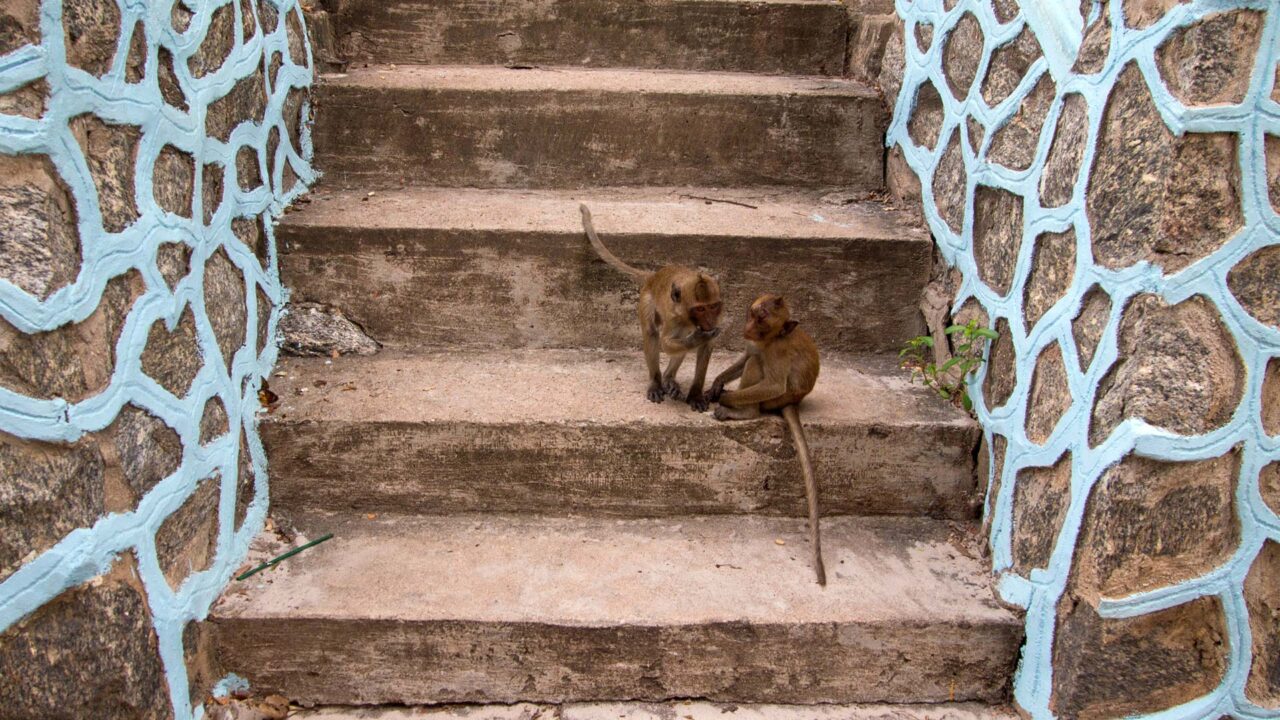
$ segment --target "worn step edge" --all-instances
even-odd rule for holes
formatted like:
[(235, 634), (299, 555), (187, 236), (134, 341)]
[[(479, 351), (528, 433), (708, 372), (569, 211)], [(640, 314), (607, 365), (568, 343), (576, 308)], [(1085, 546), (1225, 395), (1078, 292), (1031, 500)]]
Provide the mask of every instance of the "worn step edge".
[[(723, 424), (672, 399), (658, 406), (646, 400), (643, 361), (638, 353), (543, 351), (492, 353), (409, 353), (386, 351), (372, 357), (282, 360), (271, 385), (284, 399), (261, 426), (272, 472), (272, 505), (302, 509), (418, 512), (521, 511), (638, 516), (746, 513), (804, 515), (803, 485), (791, 440), (780, 418)], [(922, 515), (952, 519), (972, 519), (976, 503), (973, 454), (979, 428), (967, 415), (938, 401), (885, 358), (829, 358), (802, 414), (818, 473), (825, 512), (835, 515)], [(728, 353), (713, 355), (710, 377), (732, 360)], [(686, 362), (680, 377), (687, 386), (692, 370)]]
[(966, 556), (948, 524), (914, 519), (831, 519), (823, 524), (829, 584), (821, 589), (812, 581), (804, 521), (757, 518), (685, 518), (677, 521), (501, 516), (426, 517), (331, 515), (304, 518), (302, 527), (333, 532), (336, 537), (273, 571), (230, 588), (212, 611), (214, 639), (225, 668), (246, 676), (255, 687), (306, 703), (558, 702), (617, 699), (660, 700), (691, 697), (730, 702), (938, 702), (950, 700), (1004, 701), (1022, 633), (1021, 620), (996, 602), (984, 561)]
[(928, 705), (766, 705), (751, 704), (732, 705), (690, 701), (657, 704), (643, 703), (573, 703), (562, 705), (538, 705), (527, 703), (508, 705), (460, 705), (410, 708), (396, 707), (324, 707), (301, 711), (292, 716), (298, 720), (673, 720), (677, 718), (681, 720), (1016, 720), (1019, 716), (1011, 708), (974, 703), (951, 703)]

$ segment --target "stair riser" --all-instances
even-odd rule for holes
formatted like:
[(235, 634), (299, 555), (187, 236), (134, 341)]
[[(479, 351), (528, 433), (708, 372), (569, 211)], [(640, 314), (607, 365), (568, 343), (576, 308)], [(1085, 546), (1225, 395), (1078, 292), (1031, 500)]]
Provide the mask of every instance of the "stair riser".
[[(276, 232), (282, 243), (281, 273), (295, 300), (334, 304), (376, 339), (386, 344), (471, 349), (559, 348), (639, 349), (640, 330), (635, 313), (638, 285), (597, 258), (583, 234), (446, 231), (365, 230), (282, 225)], [(905, 341), (925, 331), (917, 305), (929, 272), (930, 250), (928, 240), (768, 240), (760, 238), (612, 235), (606, 240), (617, 255), (644, 269), (671, 262), (706, 268), (720, 281), (725, 305), (717, 347), (722, 352), (743, 348), (741, 333), (749, 303), (764, 292), (780, 292), (789, 299), (797, 315), (824, 352), (871, 353), (897, 351)]]
[(320, 84), (314, 135), (318, 162), (330, 187), (397, 187), (408, 185), (540, 188), (578, 188), (598, 186), (745, 186), (852, 187), (863, 191), (883, 188), (883, 138), (887, 118), (881, 100), (876, 96), (695, 94), (650, 92), (465, 90)]
[(346, 3), (338, 20), (343, 50), (353, 61), (376, 63), (614, 67), (816, 75), (839, 75), (843, 69), (848, 21), (844, 8), (837, 3), (821, 4), (686, 1), (652, 3), (629, 0), (524, 0), (497, 2), (490, 0), (402, 1), (362, 0)]
[[(807, 514), (798, 460), (781, 419), (711, 426), (591, 426), (540, 424), (293, 422), (276, 419), (261, 426), (272, 472), (272, 505), (296, 511), (346, 511), (440, 515), (472, 512), (599, 515), (637, 517), (749, 513), (803, 517)], [(824, 515), (915, 515), (958, 520), (973, 518), (973, 449), (978, 439), (974, 426), (920, 426), (900, 427), (808, 427), (807, 432), (817, 470)], [(640, 367), (619, 367), (619, 373), (642, 373)]]
[(239, 668), (259, 693), (279, 693), (301, 704), (410, 704), (498, 702), (560, 702), (623, 699), (655, 701), (694, 697), (715, 701), (805, 703), (1004, 701), (1022, 633), (1017, 625), (904, 627), (867, 624), (789, 624), (756, 626), (740, 623), (714, 623), (656, 627), (597, 627), (451, 621), (425, 622), (288, 618), (249, 621), (220, 618), (214, 622), (224, 666)]

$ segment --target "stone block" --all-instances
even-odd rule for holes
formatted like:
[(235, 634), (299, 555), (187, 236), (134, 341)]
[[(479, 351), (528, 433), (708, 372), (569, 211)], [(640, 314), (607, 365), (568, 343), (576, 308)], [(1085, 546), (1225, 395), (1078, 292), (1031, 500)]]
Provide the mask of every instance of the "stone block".
[[(891, 9), (888, 14), (853, 16), (850, 20), (846, 75), (857, 80), (872, 83), (881, 75), (886, 51), (892, 37), (902, 33), (901, 21)], [(819, 25), (820, 31), (827, 29)]]
[(289, 306), (289, 311), (281, 320), (280, 327), (283, 338), (282, 349), (287, 353), (299, 356), (328, 356), (335, 352), (342, 354), (370, 355), (377, 352), (379, 345), (338, 310), (314, 303), (296, 303)]
[(1068, 385), (1067, 372), (1061, 347), (1055, 342), (1046, 347), (1037, 359), (1027, 406), (1025, 429), (1028, 438), (1032, 443), (1043, 444), (1048, 441), (1058, 422), (1072, 404), (1071, 390)]
[(1066, 204), (1071, 199), (1079, 178), (1079, 172), (1088, 138), (1088, 107), (1083, 95), (1072, 93), (1064, 97), (1063, 106), (1054, 131), (1054, 136), (1040, 181), (1040, 192), (1041, 204), (1047, 208), (1058, 207)]
[(991, 343), (987, 360), (986, 376), (984, 381), (983, 392), (985, 403), (989, 411), (1006, 404), (1016, 384), (1016, 356), (1007, 320), (1002, 317), (997, 319), (994, 330), (998, 333), (999, 337)]
[(1197, 106), (1241, 103), (1247, 93), (1264, 20), (1264, 13), (1256, 10), (1236, 10), (1208, 15), (1190, 25), (1174, 31), (1157, 50), (1156, 57), (1161, 78), (1171, 93), (1187, 106)]
[[(206, 34), (197, 51), (188, 58), (188, 70), (194, 78), (202, 78), (218, 70), (230, 55), (236, 39), (236, 26), (234, 5), (226, 4), (215, 10)], [(175, 12), (182, 3), (175, 3)]]
[(203, 286), (205, 309), (214, 332), (225, 366), (230, 368), (235, 354), (247, 341), (246, 286), (244, 276), (228, 257), (225, 250), (219, 249), (206, 260)]
[(947, 80), (952, 95), (958, 100), (965, 100), (976, 77), (979, 64), (983, 56), (983, 47), (984, 39), (980, 24), (971, 13), (966, 13), (956, 24), (946, 38), (942, 56), (943, 60), (943, 73)]
[(1008, 97), (1020, 83), (1032, 64), (1043, 56), (1040, 46), (1029, 26), (1024, 26), (1021, 32), (1012, 40), (998, 47), (993, 51), (988, 70), (982, 85), (982, 96), (988, 105), (994, 107)]
[(121, 26), (121, 13), (115, 0), (77, 0), (63, 4), (62, 18), (68, 64), (97, 77), (105, 75), (110, 69), (116, 52)]
[(1014, 571), (1025, 577), (1034, 569), (1047, 567), (1060, 532), (1071, 498), (1071, 455), (1068, 451), (1050, 467), (1030, 467), (1018, 471), (1014, 493), (1012, 516), (1013, 533), (1012, 542)]
[(988, 160), (1019, 171), (1028, 169), (1032, 164), (1044, 123), (1055, 95), (1055, 85), (1046, 71), (1023, 100), (1014, 116), (1004, 125), (994, 131), (987, 155)]
[(960, 132), (957, 128), (952, 133), (948, 141), (942, 157), (935, 169), (932, 187), (935, 205), (941, 218), (953, 232), (959, 234), (962, 230), (965, 217), (965, 205), (967, 178), (961, 146)]
[(142, 409), (132, 405), (126, 405), (113, 423), (111, 435), (116, 456), (125, 482), (133, 492), (135, 502), (143, 497), (159, 482), (177, 471), (181, 463), (183, 448), (178, 434), (161, 420)]
[(1082, 300), (1080, 311), (1072, 322), (1072, 332), (1076, 343), (1080, 368), (1086, 371), (1090, 366), (1097, 348), (1101, 340), (1111, 312), (1111, 297), (1096, 283), (1087, 290)]
[(200, 444), (206, 444), (226, 434), (229, 430), (229, 421), (224, 405), (218, 397), (212, 397), (205, 404), (200, 425)]
[(999, 295), (1008, 295), (1011, 291), (1015, 266), (1022, 242), (1023, 230), (1023, 198), (1004, 189), (985, 185), (978, 185), (975, 190), (973, 232), (973, 251), (980, 279)]
[(15, 115), (32, 119), (39, 119), (47, 107), (50, 96), (50, 89), (47, 80), (40, 79), (20, 87), (10, 92), (0, 94), (0, 114)]
[(195, 319), (190, 307), (186, 307), (181, 315), (178, 322), (172, 331), (167, 330), (164, 319), (157, 319), (150, 329), (147, 342), (141, 356), (142, 370), (175, 396), (181, 398), (185, 396), (203, 364), (203, 359), (196, 333)]
[(139, 215), (134, 194), (134, 172), (141, 133), (141, 127), (109, 124), (92, 115), (84, 114), (71, 119), (69, 126), (80, 145), (97, 191), (104, 229), (110, 233), (121, 232), (138, 219)]
[(0, 156), (0, 224), (6, 229), (0, 235), (0, 277), (42, 300), (48, 298), (53, 292), (74, 282), (80, 269), (80, 246), (74, 201), (51, 162), (43, 156)]
[(1026, 330), (1029, 334), (1041, 317), (1067, 294), (1075, 273), (1077, 239), (1073, 228), (1061, 233), (1046, 232), (1039, 235), (1036, 239), (1030, 275), (1024, 287), (1023, 307)]
[(1272, 245), (1259, 249), (1239, 262), (1228, 273), (1227, 281), (1230, 291), (1250, 315), (1263, 324), (1280, 329), (1280, 284), (1275, 281), (1280, 275), (1280, 245)]
[(195, 162), (193, 156), (170, 145), (167, 145), (161, 149), (153, 168), (153, 197), (162, 210), (184, 218), (192, 218), (192, 212), (195, 177)]
[(1280, 357), (1272, 357), (1267, 361), (1261, 393), (1261, 419), (1264, 430), (1268, 435), (1280, 436)]
[(932, 150), (936, 147), (944, 116), (944, 111), (941, 97), (931, 82), (926, 80), (917, 90), (914, 100), (914, 107), (908, 126), (909, 135), (915, 144)]
[(199, 481), (195, 489), (182, 505), (162, 522), (155, 536), (157, 557), (168, 584), (176, 591), (188, 575), (207, 569), (214, 559), (218, 535), (218, 506), (220, 486), (220, 478), (216, 476)]
[(7, 54), (28, 44), (40, 44), (41, 34), (39, 23), (40, 0), (9, 0), (0, 10), (0, 55)]
[[(1189, 0), (1123, 0), (1123, 13), (1125, 17), (1125, 22), (1128, 27), (1139, 29), (1148, 27), (1160, 18), (1171, 9)], [(1106, 7), (1104, 2), (1103, 12), (1105, 15)]]
[(1245, 688), (1246, 698), (1257, 705), (1272, 710), (1280, 709), (1280, 543), (1268, 540), (1254, 560), (1244, 583), (1244, 597), (1249, 616), (1249, 624), (1252, 635), (1252, 662)]
[(1101, 11), (1096, 19), (1085, 28), (1083, 37), (1072, 72), (1078, 74), (1096, 74), (1102, 70), (1110, 50), (1111, 32), (1110, 16), (1107, 7), (1108, 1), (1104, 2)]

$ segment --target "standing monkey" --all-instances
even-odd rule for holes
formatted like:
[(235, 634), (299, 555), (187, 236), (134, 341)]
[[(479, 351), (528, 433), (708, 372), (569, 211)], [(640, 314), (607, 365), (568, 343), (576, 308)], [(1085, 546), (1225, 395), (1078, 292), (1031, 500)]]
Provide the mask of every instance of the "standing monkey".
[[(667, 264), (651, 274), (628, 265), (609, 252), (596, 234), (589, 209), (582, 203), (580, 208), (584, 228), (593, 247), (602, 260), (641, 283), (638, 310), (645, 360), (650, 380), (647, 396), (650, 401), (660, 403), (667, 397), (682, 399), (682, 393), (675, 377), (685, 355), (691, 351), (697, 351), (695, 376), (687, 394), (688, 403), (695, 411), (704, 412), (710, 404), (702, 393), (711, 353), (710, 341), (720, 334), (718, 322), (722, 307), (718, 283), (708, 275), (683, 266)], [(670, 358), (665, 373), (660, 370), (660, 352), (665, 352)]]
[[(817, 488), (806, 438), (799, 417), (798, 404), (813, 389), (820, 370), (819, 356), (815, 343), (805, 331), (797, 328), (798, 322), (792, 319), (782, 296), (767, 294), (758, 298), (750, 308), (744, 335), (752, 344), (736, 362), (715, 378), (709, 393), (710, 400), (720, 402), (714, 414), (717, 420), (740, 420), (757, 418), (765, 411), (780, 410), (788, 425), (799, 455), (807, 494), (811, 542), (813, 547), (813, 563), (819, 585), (826, 585), (825, 569), (821, 553)], [(725, 391), (723, 385), (741, 377), (738, 390)]]

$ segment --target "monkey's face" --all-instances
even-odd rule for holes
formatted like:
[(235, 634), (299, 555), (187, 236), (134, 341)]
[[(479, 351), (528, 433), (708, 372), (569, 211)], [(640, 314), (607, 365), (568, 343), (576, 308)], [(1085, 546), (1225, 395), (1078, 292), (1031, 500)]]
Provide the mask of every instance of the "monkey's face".
[(671, 294), (672, 301), (683, 310), (688, 320), (700, 330), (707, 332), (717, 328), (722, 308), (719, 287), (715, 280), (709, 276), (699, 273), (681, 286), (673, 283)]
[(747, 323), (744, 332), (744, 338), (754, 342), (764, 342), (779, 336), (788, 325), (789, 311), (782, 297), (774, 295), (764, 295), (757, 299), (752, 305), (748, 313)]
[(722, 303), (719, 301), (709, 303), (699, 303), (692, 306), (689, 311), (689, 318), (701, 331), (710, 331), (717, 327), (722, 309)]

